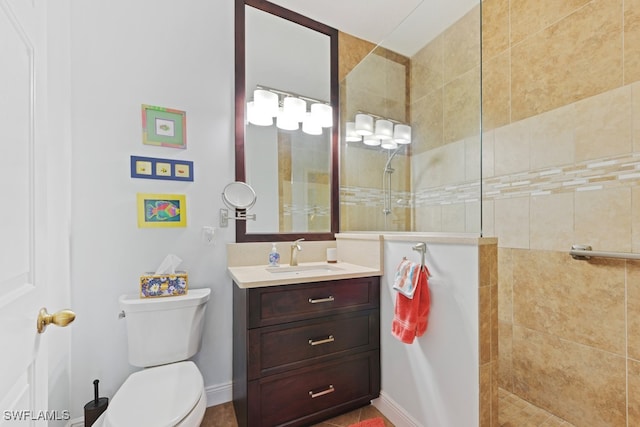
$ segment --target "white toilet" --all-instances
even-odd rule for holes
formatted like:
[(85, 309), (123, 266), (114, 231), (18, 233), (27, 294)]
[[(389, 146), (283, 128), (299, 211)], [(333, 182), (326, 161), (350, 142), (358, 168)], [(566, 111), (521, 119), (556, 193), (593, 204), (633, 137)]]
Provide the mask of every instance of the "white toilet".
[(196, 427), (200, 425), (206, 409), (206, 397), (202, 375), (194, 363), (186, 360), (199, 351), (202, 337), (205, 310), (210, 294), (210, 289), (190, 289), (187, 295), (161, 298), (141, 298), (137, 295), (122, 295), (119, 299), (120, 307), (124, 313), (127, 326), (129, 362), (135, 366), (146, 368), (129, 376), (110, 401), (106, 411), (92, 425), (99, 427), (138, 427), (142, 426), (165, 427)]

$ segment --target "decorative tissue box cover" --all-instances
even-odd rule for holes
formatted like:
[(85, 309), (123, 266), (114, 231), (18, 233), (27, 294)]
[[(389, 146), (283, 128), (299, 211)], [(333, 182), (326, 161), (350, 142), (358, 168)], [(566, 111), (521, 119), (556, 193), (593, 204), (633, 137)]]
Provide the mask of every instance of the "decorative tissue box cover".
[(188, 290), (188, 280), (187, 273), (183, 271), (177, 271), (176, 274), (163, 274), (157, 275), (153, 273), (145, 273), (140, 278), (140, 298), (153, 297), (161, 297), (185, 295)]

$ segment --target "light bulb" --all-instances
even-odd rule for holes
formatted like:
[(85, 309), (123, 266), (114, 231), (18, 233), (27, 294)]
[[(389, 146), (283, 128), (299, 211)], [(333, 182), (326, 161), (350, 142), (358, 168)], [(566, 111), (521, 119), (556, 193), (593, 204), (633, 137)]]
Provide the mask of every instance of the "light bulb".
[(286, 114), (294, 119), (298, 122), (302, 122), (304, 119), (307, 112), (306, 110), (307, 106), (306, 101), (292, 96), (286, 96), (283, 101), (283, 107), (285, 114)]
[(280, 129), (285, 130), (289, 130), (291, 131), (299, 129), (299, 123), (295, 118), (290, 115), (285, 113), (284, 109), (279, 109), (276, 120), (276, 126)]
[(333, 127), (333, 110), (331, 106), (326, 104), (320, 103), (313, 103), (310, 108), (311, 114), (315, 116), (318, 122), (321, 127)]
[(389, 140), (393, 138), (393, 124), (391, 121), (384, 119), (378, 119), (375, 123), (375, 131), (374, 133), (376, 137), (382, 140)]
[(394, 128), (394, 135), (393, 140), (399, 144), (411, 144), (411, 127), (407, 125), (403, 124), (396, 124)]
[(362, 140), (362, 137), (356, 133), (355, 126), (355, 122), (348, 122), (346, 123), (345, 136), (345, 140), (348, 142), (357, 142)]
[(322, 128), (318, 122), (317, 118), (311, 113), (307, 113), (302, 123), (302, 131), (307, 134), (312, 135), (322, 135)]
[(356, 114), (355, 119), (355, 130), (358, 135), (364, 136), (368, 136), (373, 134), (373, 117), (366, 114)]
[(273, 123), (273, 117), (264, 114), (260, 114), (260, 112), (256, 110), (253, 100), (247, 103), (247, 119), (249, 123), (260, 126), (271, 126)]
[(278, 112), (278, 95), (274, 93), (267, 90), (259, 89), (254, 90), (254, 105), (259, 114), (263, 115), (267, 115), (273, 117), (277, 116)]

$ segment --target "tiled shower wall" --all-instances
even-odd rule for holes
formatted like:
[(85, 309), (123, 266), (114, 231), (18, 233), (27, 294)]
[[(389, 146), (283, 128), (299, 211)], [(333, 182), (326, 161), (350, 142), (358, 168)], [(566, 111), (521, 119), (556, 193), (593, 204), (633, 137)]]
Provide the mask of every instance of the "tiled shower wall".
[(640, 252), (640, 81), (640, 0), (573, 0), (569, 1), (483, 0), (483, 235), (499, 237), (499, 385), (578, 426), (640, 426), (640, 263), (621, 260), (574, 261), (567, 253), (573, 243), (591, 244), (596, 250)]

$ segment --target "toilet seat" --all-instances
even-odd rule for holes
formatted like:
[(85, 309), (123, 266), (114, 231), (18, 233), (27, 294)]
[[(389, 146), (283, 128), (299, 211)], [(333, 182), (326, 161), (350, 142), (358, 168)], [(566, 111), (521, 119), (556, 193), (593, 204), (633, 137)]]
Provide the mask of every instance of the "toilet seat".
[[(109, 427), (136, 427), (143, 426), (166, 427), (174, 427), (178, 425), (189, 425), (186, 420), (193, 410), (201, 407), (203, 416), (206, 403), (202, 375), (194, 363), (189, 361), (148, 368), (131, 374), (119, 389), (110, 403), (105, 413), (104, 426)], [(199, 425), (200, 418), (192, 425)]]

